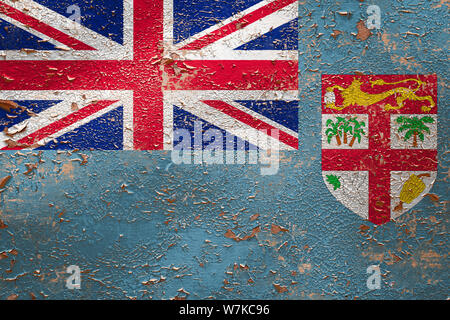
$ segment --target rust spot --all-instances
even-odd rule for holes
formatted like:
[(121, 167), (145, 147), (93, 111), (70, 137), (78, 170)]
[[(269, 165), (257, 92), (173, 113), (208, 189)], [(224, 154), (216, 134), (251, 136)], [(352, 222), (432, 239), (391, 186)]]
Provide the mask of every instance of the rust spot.
[(5, 186), (11, 178), (10, 174), (9, 176), (7, 176), (1, 179), (0, 182), (0, 189), (4, 188)]
[(226, 233), (225, 232), (225, 237), (228, 238), (232, 239), (238, 242), (248, 240), (256, 236), (256, 234), (260, 232), (260, 227), (258, 226), (254, 228), (253, 227), (251, 234), (243, 237), (242, 238), (237, 236), (236, 235), (232, 230), (228, 229)]
[(24, 165), (27, 167), (27, 171), (23, 173), (26, 175), (28, 175), (32, 173), (34, 169), (37, 169), (37, 164), (38, 163), (32, 164), (29, 163)]
[(88, 155), (84, 154), (80, 154), (81, 158), (82, 156), (82, 162), (81, 160), (80, 165), (84, 165), (87, 164), (88, 160), (87, 162), (88, 157), (89, 159)]
[(11, 112), (11, 109), (14, 109), (19, 107), (20, 106), (16, 103), (12, 101), (4, 100), (0, 100), (0, 109), (1, 109), (7, 112)]
[(356, 26), (358, 31), (357, 37), (356, 38), (363, 41), (367, 40), (372, 34), (372, 33), (366, 26), (364, 21), (362, 20), (360, 20), (357, 24)]
[(273, 234), (277, 234), (281, 232), (286, 232), (289, 230), (287, 229), (277, 225), (272, 224), (271, 229), (271, 233)]
[(287, 292), (288, 290), (286, 286), (282, 286), (278, 284), (274, 283), (273, 284), (273, 285), (277, 292), (280, 293)]
[(427, 193), (429, 194), (425, 195), (429, 197), (431, 201), (435, 202), (439, 202), (440, 201), (440, 197), (438, 195), (430, 193)]
[(10, 294), (12, 295), (8, 296), (7, 300), (17, 300), (18, 297), (20, 297), (16, 294)]
[(330, 35), (335, 39), (337, 39), (338, 36), (342, 34), (342, 31), (338, 30), (333, 30), (333, 33)]
[(5, 229), (9, 226), (7, 225), (6, 225), (0, 218), (0, 229)]

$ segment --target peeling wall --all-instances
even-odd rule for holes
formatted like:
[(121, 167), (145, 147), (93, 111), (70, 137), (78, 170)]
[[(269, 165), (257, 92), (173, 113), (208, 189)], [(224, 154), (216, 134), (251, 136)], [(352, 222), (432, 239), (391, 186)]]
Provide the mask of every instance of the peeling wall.
[[(0, 299), (102, 299), (106, 298), (169, 299), (370, 299), (448, 299), (448, 184), (450, 177), (448, 153), (448, 48), (448, 1), (405, 1), (376, 1), (382, 12), (381, 30), (369, 33), (359, 22), (367, 18), (366, 9), (370, 1), (300, 1), (300, 113), (299, 152), (282, 152), (279, 174), (272, 176), (261, 176), (258, 166), (244, 165), (174, 165), (168, 152), (37, 151), (5, 152), (0, 153), (0, 178), (11, 177), (0, 181)], [(396, 221), (377, 226), (355, 215), (335, 200), (323, 182), (321, 172), (321, 74), (342, 74), (347, 73), (380, 74), (438, 74), (438, 175), (433, 188), (424, 200)], [(65, 286), (68, 265), (78, 265), (82, 272), (82, 289), (69, 291)], [(382, 280), (381, 290), (368, 291), (366, 268), (371, 265), (380, 265)]]

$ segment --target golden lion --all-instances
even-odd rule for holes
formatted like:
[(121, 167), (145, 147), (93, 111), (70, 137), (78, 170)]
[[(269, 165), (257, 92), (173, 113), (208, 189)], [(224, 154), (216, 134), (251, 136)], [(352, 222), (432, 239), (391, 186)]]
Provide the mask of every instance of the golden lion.
[[(353, 105), (357, 105), (366, 107), (382, 101), (387, 98), (393, 95), (397, 95), (396, 99), (397, 105), (393, 106), (387, 103), (384, 108), (386, 110), (394, 110), (401, 109), (404, 105), (404, 100), (421, 101), (428, 101), (430, 105), (423, 105), (421, 108), (423, 112), (428, 112), (435, 106), (435, 102), (431, 96), (417, 96), (416, 93), (425, 82), (413, 78), (391, 83), (386, 82), (380, 79), (374, 81), (370, 81), (372, 87), (376, 85), (394, 85), (411, 81), (416, 82), (417, 86), (414, 88), (399, 87), (377, 94), (372, 94), (362, 91), (361, 88), (362, 82), (358, 79), (355, 78), (349, 87), (345, 88), (338, 85), (331, 86), (326, 89), (325, 99), (326, 107), (331, 109), (342, 110)], [(335, 89), (339, 90), (344, 100), (342, 106), (335, 106)]]

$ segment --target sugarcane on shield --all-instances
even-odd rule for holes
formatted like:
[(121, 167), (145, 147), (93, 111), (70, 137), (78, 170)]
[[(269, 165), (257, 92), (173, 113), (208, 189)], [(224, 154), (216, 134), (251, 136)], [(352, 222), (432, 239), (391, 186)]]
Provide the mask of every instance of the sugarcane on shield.
[(376, 224), (382, 224), (395, 219), (419, 203), (430, 190), (436, 178), (437, 162), (437, 75), (323, 75), (322, 83), (322, 173), (327, 188), (339, 202), (358, 215)]

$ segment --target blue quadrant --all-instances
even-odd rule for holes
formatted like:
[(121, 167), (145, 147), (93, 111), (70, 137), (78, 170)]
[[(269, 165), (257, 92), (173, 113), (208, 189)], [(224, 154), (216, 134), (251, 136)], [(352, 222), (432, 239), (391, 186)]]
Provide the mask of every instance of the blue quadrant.
[(123, 15), (124, 11), (123, 4), (123, 0), (80, 0), (76, 1), (68, 0), (34, 0), (42, 5), (47, 7), (65, 17), (69, 18), (75, 13), (69, 8), (73, 5), (77, 5), (80, 9), (80, 15), (81, 17), (80, 24), (108, 38), (121, 44), (123, 44)]
[(299, 20), (295, 19), (267, 33), (262, 35), (256, 39), (249, 42), (237, 48), (236, 50), (298, 50), (298, 21)]
[(215, 1), (211, 0), (174, 0), (174, 42), (179, 43), (204, 30), (262, 1), (262, 0)]
[(119, 107), (83, 125), (72, 131), (62, 135), (39, 149), (43, 150), (56, 149), (69, 150), (78, 149), (85, 150), (89, 149), (106, 150), (119, 150), (123, 149), (123, 107)]
[[(195, 122), (201, 124), (202, 132), (202, 136), (208, 129), (213, 129), (217, 130), (221, 133), (223, 141), (223, 150), (227, 150), (226, 139), (227, 131), (224, 130), (194, 115), (187, 111), (176, 106), (174, 106), (173, 119), (173, 124), (174, 132), (178, 129), (185, 129), (189, 131), (191, 136), (192, 149), (200, 149), (199, 146), (194, 146), (194, 128)], [(230, 134), (228, 135), (234, 139), (233, 150), (249, 150), (251, 145), (251, 150), (258, 150), (255, 146), (233, 135)], [(202, 149), (207, 148), (215, 140), (209, 141), (202, 139)], [(181, 142), (181, 138), (174, 142), (174, 149), (176, 149), (176, 146)]]
[(296, 132), (298, 131), (298, 101), (293, 101), (289, 102), (276, 100), (264, 101), (249, 101), (241, 100), (239, 101), (235, 101), (241, 104), (247, 108), (260, 114)]
[(0, 18), (0, 50), (18, 50), (26, 48), (26, 49), (43, 50), (57, 50), (54, 45), (14, 25)]

